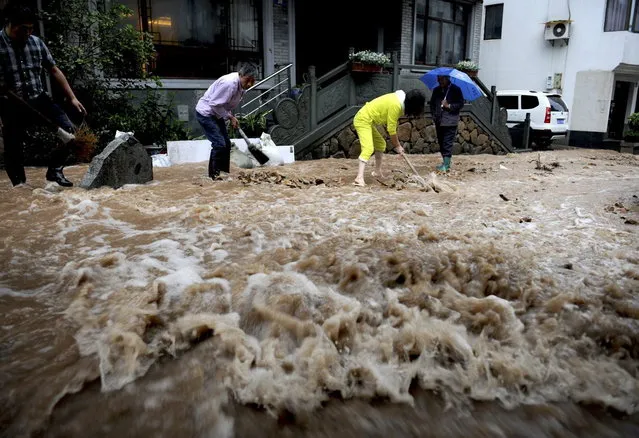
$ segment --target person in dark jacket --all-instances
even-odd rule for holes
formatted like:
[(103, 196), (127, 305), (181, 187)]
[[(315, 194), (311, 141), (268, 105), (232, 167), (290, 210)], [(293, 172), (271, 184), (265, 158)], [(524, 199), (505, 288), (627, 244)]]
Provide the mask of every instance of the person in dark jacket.
[[(54, 60), (44, 42), (32, 34), (38, 19), (34, 11), (20, 2), (14, 0), (7, 5), (3, 11), (7, 23), (0, 32), (0, 106), (0, 116), (2, 120), (5, 151), (5, 169), (13, 185), (17, 186), (26, 183), (26, 178), (23, 163), (23, 145), (25, 133), (37, 123), (6, 96), (8, 91), (12, 91), (63, 129), (72, 133), (76, 129), (65, 112), (56, 104), (46, 92), (41, 76), (45, 70), (64, 93), (70, 107), (79, 114), (86, 115), (86, 110), (76, 97), (63, 73), (55, 64)], [(55, 148), (50, 156), (46, 179), (57, 183), (62, 186), (68, 187), (74, 185), (63, 175), (63, 166), (69, 154), (69, 144)]]
[(460, 117), (460, 111), (464, 105), (464, 101), (462, 92), (460, 88), (451, 82), (449, 76), (438, 76), (438, 80), (439, 86), (435, 87), (432, 93), (430, 104), (432, 117), (434, 121), (440, 150), (443, 160), (442, 164), (438, 165), (436, 169), (441, 172), (447, 172), (451, 169), (451, 164), (453, 144), (457, 131), (457, 127)]

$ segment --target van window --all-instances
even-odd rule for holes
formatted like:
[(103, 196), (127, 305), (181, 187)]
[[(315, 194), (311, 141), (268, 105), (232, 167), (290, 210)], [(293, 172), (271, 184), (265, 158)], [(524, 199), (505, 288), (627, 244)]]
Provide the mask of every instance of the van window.
[(567, 105), (565, 103), (561, 98), (560, 96), (548, 96), (548, 98), (550, 102), (551, 107), (551, 111), (557, 111), (561, 112), (564, 111), (568, 111)]
[(535, 108), (540, 105), (539, 104), (539, 100), (537, 96), (534, 96), (522, 95), (521, 98), (522, 109), (531, 109)]
[(503, 107), (507, 109), (514, 109), (514, 110), (518, 109), (518, 96), (497, 96), (498, 104), (499, 102), (500, 107)]

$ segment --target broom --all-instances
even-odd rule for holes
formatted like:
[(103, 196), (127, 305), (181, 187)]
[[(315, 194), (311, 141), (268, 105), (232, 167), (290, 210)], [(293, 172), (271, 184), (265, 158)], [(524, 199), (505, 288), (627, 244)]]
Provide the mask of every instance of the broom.
[(66, 131), (53, 122), (39, 111), (20, 97), (19, 95), (9, 89), (6, 93), (7, 97), (15, 104), (21, 107), (50, 129), (55, 132), (56, 136), (65, 144), (71, 142), (73, 151), (75, 155), (80, 162), (90, 162), (93, 158), (98, 140), (96, 135), (92, 132), (84, 120), (74, 134)]
[(85, 163), (90, 163), (95, 155), (95, 151), (98, 143), (98, 137), (89, 127), (84, 119), (74, 134), (75, 136), (75, 140), (72, 144), (73, 152), (78, 162)]
[(243, 138), (247, 144), (248, 149), (251, 154), (256, 158), (260, 165), (264, 165), (269, 161), (269, 157), (262, 152), (259, 148), (250, 142), (250, 141), (242, 129), (238, 125), (238, 131)]

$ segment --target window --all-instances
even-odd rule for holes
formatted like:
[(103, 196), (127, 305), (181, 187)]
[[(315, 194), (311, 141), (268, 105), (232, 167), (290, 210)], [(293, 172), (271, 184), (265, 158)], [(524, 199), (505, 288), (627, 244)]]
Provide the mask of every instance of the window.
[(538, 97), (534, 96), (522, 95), (521, 98), (521, 108), (524, 109), (531, 109), (535, 108), (539, 106), (539, 101)]
[(463, 1), (427, 0), (416, 0), (415, 64), (442, 65), (451, 65), (466, 58), (466, 43), (471, 6)]
[(259, 0), (116, 0), (135, 11), (128, 21), (139, 29), (152, 33), (158, 55), (153, 73), (163, 77), (217, 77), (227, 73), (240, 61), (252, 61), (260, 65), (262, 59)]
[(519, 101), (518, 96), (499, 96), (497, 97), (500, 107), (502, 107), (508, 109), (515, 110), (519, 109)]
[(486, 6), (486, 13), (484, 33), (484, 40), (501, 39), (502, 28), (503, 12), (503, 4), (494, 5)]
[(634, 6), (634, 10), (632, 22), (632, 26), (631, 31), (634, 32), (639, 33), (639, 0), (635, 0)]
[(548, 96), (552, 111), (566, 112), (568, 111), (568, 107), (560, 96)]
[[(608, 32), (611, 31), (625, 31), (629, 29), (631, 13), (631, 4), (632, 0), (607, 0), (605, 20), (604, 27), (604, 31)], [(637, 0), (634, 0), (636, 4)]]

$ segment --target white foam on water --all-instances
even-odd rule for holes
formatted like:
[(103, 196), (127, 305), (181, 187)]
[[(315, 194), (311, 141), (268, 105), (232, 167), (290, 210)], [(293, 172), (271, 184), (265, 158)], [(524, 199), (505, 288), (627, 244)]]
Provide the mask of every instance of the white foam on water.
[[(65, 192), (47, 197), (38, 208), (63, 200), (63, 212), (46, 250), (83, 249), (81, 254), (67, 255), (62, 269), (50, 258), (51, 270), (58, 269), (56, 291), (70, 300), (65, 316), (79, 327), (76, 338), (81, 354), (99, 363), (103, 391), (118, 391), (141, 377), (163, 357), (180, 362), (185, 351), (202, 342), (221, 385), (242, 403), (255, 403), (272, 412), (314, 410), (333, 394), (349, 397), (383, 397), (397, 403), (413, 403), (409, 388), (414, 385), (437, 391), (449, 406), (459, 406), (471, 400), (496, 400), (508, 407), (531, 403), (572, 402), (600, 403), (631, 414), (639, 408), (639, 378), (631, 371), (637, 362), (639, 255), (636, 234), (604, 214), (602, 202), (593, 192), (539, 194), (527, 189), (519, 173), (515, 182), (503, 178), (498, 189), (490, 179), (456, 184), (456, 191), (438, 193), (409, 190), (353, 190), (349, 187), (297, 189), (270, 184), (262, 188), (235, 186), (230, 181), (202, 193), (180, 187), (158, 187), (176, 196), (163, 198), (142, 187), (123, 191)], [(26, 248), (13, 251), (11, 263), (33, 257)], [(619, 182), (612, 180), (583, 180), (591, 189)], [(629, 190), (634, 181), (620, 180), (617, 193)], [(512, 201), (502, 201), (498, 193), (505, 193)], [(165, 381), (157, 392), (171, 389)]]

